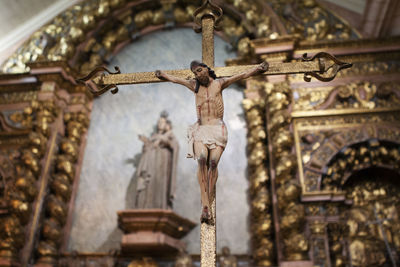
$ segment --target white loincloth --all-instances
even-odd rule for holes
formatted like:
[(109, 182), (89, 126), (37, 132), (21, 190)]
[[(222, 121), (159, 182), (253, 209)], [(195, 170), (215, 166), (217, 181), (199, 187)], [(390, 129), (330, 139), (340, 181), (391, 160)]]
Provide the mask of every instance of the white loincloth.
[(228, 134), (227, 129), (223, 121), (221, 120), (220, 124), (214, 125), (199, 125), (199, 123), (195, 123), (194, 125), (189, 126), (187, 133), (188, 137), (188, 152), (187, 157), (197, 159), (199, 155), (195, 155), (194, 150), (194, 142), (201, 142), (206, 145), (208, 149), (213, 149), (219, 146), (225, 148), (227, 142)]

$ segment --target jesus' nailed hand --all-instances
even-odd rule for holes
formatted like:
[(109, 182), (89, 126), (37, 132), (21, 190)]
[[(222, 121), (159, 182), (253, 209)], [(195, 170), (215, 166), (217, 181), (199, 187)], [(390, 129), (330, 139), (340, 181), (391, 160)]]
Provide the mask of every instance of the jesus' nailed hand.
[(188, 157), (192, 157), (198, 161), (198, 170), (197, 174), (201, 192), (202, 212), (200, 220), (203, 223), (213, 224), (210, 209), (210, 205), (213, 201), (215, 194), (215, 186), (218, 176), (218, 163), (227, 143), (227, 129), (223, 121), (224, 107), (222, 95), (222, 91), (230, 85), (238, 81), (263, 72), (268, 70), (268, 63), (264, 62), (245, 72), (229, 77), (218, 79), (213, 71), (206, 64), (196, 61), (192, 61), (190, 67), (195, 76), (195, 79), (187, 80), (170, 75), (158, 70), (154, 73), (158, 78), (183, 85), (195, 93), (195, 97), (196, 109), (198, 122), (188, 128), (189, 144), (189, 148)]

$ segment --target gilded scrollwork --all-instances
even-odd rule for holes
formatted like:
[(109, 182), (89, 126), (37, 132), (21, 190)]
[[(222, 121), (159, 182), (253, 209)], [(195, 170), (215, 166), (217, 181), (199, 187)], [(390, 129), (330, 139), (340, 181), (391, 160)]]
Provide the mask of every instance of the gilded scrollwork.
[[(147, 27), (164, 27), (168, 28), (176, 24), (189, 26), (192, 22), (196, 6), (200, 5), (201, 1), (188, 1), (162, 2), (150, 5), (139, 3), (134, 5), (125, 1), (90, 0), (74, 5), (63, 12), (33, 34), (2, 66), (3, 72), (14, 73), (22, 73), (30, 71), (25, 63), (45, 60), (52, 61), (66, 61), (73, 67), (77, 67), (81, 73), (86, 73), (90, 70), (109, 61), (117, 49), (143, 35)], [(276, 39), (279, 35), (288, 33), (303, 33), (306, 38), (311, 40), (340, 38), (347, 39), (355, 34), (349, 27), (315, 3), (311, 4), (306, 1), (301, 2), (298, 9), (294, 10), (292, 2), (273, 1), (270, 6), (260, 1), (227, 0), (219, 3), (224, 11), (225, 15), (220, 24), (224, 34), (238, 53), (241, 58), (249, 60), (253, 52), (249, 39), (258, 38)], [(280, 16), (282, 21), (276, 18), (271, 19), (271, 5)], [(282, 29), (282, 22), (286, 25), (287, 29)]]
[(17, 116), (10, 115), (13, 118), (17, 118), (25, 128), (31, 131), (28, 137), (28, 141), (24, 146), (20, 148), (18, 153), (14, 154), (13, 159), (15, 168), (14, 171), (14, 179), (10, 180), (7, 186), (7, 190), (5, 196), (5, 200), (8, 211), (8, 215), (2, 221), (0, 226), (3, 230), (0, 239), (0, 254), (3, 259), (9, 261), (16, 260), (19, 252), (25, 244), (25, 226), (29, 221), (32, 209), (32, 204), (35, 200), (38, 193), (37, 182), (40, 175), (41, 167), (41, 159), (44, 157), (49, 134), (50, 125), (54, 122), (59, 112), (53, 101), (49, 100), (45, 101), (32, 101), (30, 106), (21, 111), (16, 111)]
[[(349, 172), (352, 168), (359, 169), (368, 165), (382, 165), (388, 164), (397, 168), (396, 164), (392, 165), (396, 157), (397, 149), (385, 146), (391, 142), (397, 144), (400, 137), (399, 122), (399, 118), (392, 112), (385, 112), (383, 113), (377, 113), (353, 114), (350, 116), (335, 116), (303, 118), (295, 120), (299, 137), (298, 139), (300, 151), (298, 155), (303, 173), (300, 173), (300, 179), (302, 183), (303, 189), (307, 192), (317, 191), (322, 189), (327, 190), (340, 191), (337, 185), (343, 182), (342, 176)], [(329, 164), (336, 155), (343, 155), (340, 157), (336, 157), (335, 163)], [(383, 143), (374, 140), (383, 140), (388, 141)], [(381, 94), (388, 95), (387, 91)], [(326, 177), (328, 180), (323, 181)]]
[(122, 260), (122, 262), (118, 260), (119, 252), (115, 250), (112, 250), (107, 253), (78, 253), (77, 251), (73, 251), (69, 253), (62, 253), (57, 263), (57, 266), (62, 267), (69, 267), (92, 266), (101, 266), (108, 267), (117, 266), (122, 264), (126, 266), (132, 266), (139, 267), (139, 266), (146, 267), (157, 267), (157, 264), (154, 265), (154, 259), (147, 260), (150, 264), (145, 265), (142, 260), (136, 260), (132, 261), (132, 265), (126, 265), (129, 263)]
[(6, 200), (5, 198), (7, 194), (9, 184), (12, 183), (13, 177), (15, 177), (15, 168), (14, 163), (11, 156), (14, 152), (18, 153), (17, 151), (8, 149), (1, 149), (0, 152), (0, 209), (5, 208), (6, 208)]
[(345, 228), (343, 224), (336, 222), (337, 223), (332, 223), (328, 224), (328, 228), (329, 246), (330, 250), (329, 250), (331, 258), (331, 262), (335, 264), (333, 265), (339, 267), (344, 267), (346, 263), (348, 260), (345, 253), (346, 243), (345, 236), (347, 235), (346, 230), (347, 232), (346, 226)]
[[(300, 152), (303, 174), (301, 174), (304, 188), (307, 192), (322, 190), (328, 190), (339, 191), (338, 185), (344, 183), (343, 179), (344, 175), (348, 175), (351, 170), (363, 168), (367, 165), (390, 165), (397, 169), (395, 161), (397, 151), (395, 146), (389, 145), (390, 141), (394, 144), (398, 142), (400, 133), (397, 127), (389, 127), (385, 125), (380, 125), (376, 123), (370, 126), (361, 125), (357, 128), (346, 127), (342, 124), (340, 128), (299, 131)], [(375, 140), (386, 140), (382, 142)]]
[[(388, 61), (376, 58), (370, 59), (364, 57), (361, 61), (357, 56), (352, 56), (351, 59), (354, 62), (351, 68), (344, 69), (337, 73), (338, 78), (354, 77), (361, 76), (374, 76), (388, 74), (394, 74), (399, 72), (400, 68), (400, 64), (396, 61)], [(303, 80), (303, 75), (298, 74), (294, 74), (289, 77), (289, 81), (295, 83)], [(305, 50), (309, 49), (313, 49), (313, 47), (304, 47)], [(324, 48), (326, 49), (328, 47), (320, 47), (321, 49)], [(354, 48), (357, 44), (353, 44)], [(393, 56), (392, 54), (387, 56)], [(381, 44), (377, 44), (378, 46)]]
[(66, 222), (68, 210), (68, 205), (71, 195), (73, 182), (75, 177), (76, 162), (79, 156), (81, 139), (88, 126), (88, 117), (86, 113), (80, 112), (69, 112), (64, 114), (63, 120), (65, 127), (65, 135), (61, 140), (59, 144), (59, 152), (56, 158), (54, 171), (51, 178), (50, 185), (50, 193), (47, 199), (45, 208), (47, 216), (41, 229), (41, 238), (37, 250), (39, 257), (38, 262), (43, 263), (48, 263), (53, 264), (57, 261), (59, 247), (62, 240), (62, 230)]
[(279, 222), (280, 236), (283, 252), (284, 259), (289, 261), (300, 260), (306, 260), (309, 246), (308, 241), (303, 232), (305, 225), (305, 209), (303, 204), (300, 204), (300, 199), (301, 189), (296, 179), (297, 161), (293, 150), (294, 138), (290, 128), (292, 122), (292, 118), (289, 110), (292, 103), (292, 93), (290, 86), (287, 82), (275, 84), (266, 83), (265, 90), (267, 97), (267, 110), (268, 134), (270, 135), (271, 145), (273, 152), (270, 159), (273, 163), (275, 177), (274, 181), (276, 193)]
[(283, 240), (285, 247), (284, 251), (286, 255), (286, 259), (290, 261), (300, 261), (308, 258), (307, 251), (308, 253), (309, 247), (309, 242), (305, 235), (303, 233), (299, 232), (297, 233), (293, 233)]
[(296, 119), (296, 123), (299, 129), (304, 128), (309, 128), (315, 126), (326, 128), (330, 127), (329, 128), (333, 129), (349, 125), (373, 124), (378, 123), (393, 123), (397, 124), (400, 120), (400, 116), (396, 116), (395, 112), (386, 112), (379, 114), (372, 114), (368, 113), (364, 114), (354, 114), (343, 116), (316, 117), (301, 119)]
[(358, 38), (358, 34), (352, 30), (349, 26), (335, 16), (324, 9), (314, 0), (309, 0), (295, 1), (291, 0), (281, 1), (276, 0), (268, 2), (281, 18), (286, 27), (287, 31), (292, 34), (297, 34), (305, 37), (305, 39), (314, 41), (317, 40), (327, 40), (340, 39), (344, 40), (352, 38), (353, 39)]
[[(124, 7), (125, 1), (96, 1), (92, 0), (74, 5), (59, 15), (32, 35), (2, 66), (3, 72), (22, 73), (30, 70), (25, 63), (39, 60), (60, 61), (67, 61), (74, 66), (80, 66), (80, 72), (85, 73), (97, 66), (101, 65), (112, 57), (115, 48), (122, 43), (128, 43), (140, 36), (145, 28), (151, 26), (163, 26), (168, 28), (176, 24), (184, 25), (193, 21), (193, 15), (197, 6), (200, 2), (194, 3), (185, 1), (181, 1), (151, 5), (132, 5), (128, 9)], [(253, 24), (260, 27), (245, 28), (235, 16), (223, 24), (225, 33), (236, 47), (240, 36), (249, 35), (251, 31), (256, 31), (259, 36), (267, 36), (270, 32), (270, 24), (266, 16), (260, 13), (262, 9), (257, 8), (252, 2), (249, 6), (253, 13), (245, 16), (246, 24)], [(125, 12), (116, 12), (125, 9)], [(237, 9), (236, 2), (233, 6)], [(112, 14), (118, 14), (117, 18)], [(84, 44), (80, 48), (78, 44)], [(226, 17), (230, 17), (229, 12)]]
[(398, 107), (400, 103), (400, 85), (395, 82), (389, 82), (373, 83), (366, 81), (359, 81), (333, 87), (304, 88), (296, 89), (296, 102), (294, 106), (294, 110), (315, 110), (338, 109), (366, 109)]
[(26, 92), (19, 92), (1, 93), (0, 96), (0, 104), (9, 104), (23, 102), (29, 102), (33, 100), (37, 100), (37, 92), (35, 91), (30, 91)]
[[(269, 191), (269, 176), (265, 166), (267, 158), (265, 119), (264, 111), (265, 105), (265, 101), (260, 97), (243, 100), (243, 105), (248, 123), (248, 147), (247, 147), (249, 171), (249, 176), (251, 196), (251, 227), (253, 235), (252, 237), (253, 257), (258, 266), (269, 266), (273, 263), (274, 257), (272, 252), (273, 244), (271, 240), (272, 229), (271, 208), (271, 197)], [(264, 83), (252, 80), (246, 90), (261, 93), (264, 87)]]
[[(399, 220), (398, 209), (399, 201), (398, 199), (399, 189), (383, 177), (382, 173), (364, 172), (357, 178), (353, 178), (351, 186), (346, 186), (347, 199), (352, 201), (352, 206), (346, 209), (341, 213), (339, 222), (328, 224), (329, 232), (329, 238), (331, 257), (332, 262), (335, 262), (337, 266), (343, 266), (347, 263), (351, 263), (352, 266), (383, 266), (392, 263), (397, 259), (396, 250), (399, 244)], [(370, 179), (375, 175), (379, 176), (379, 179)]]
[(371, 166), (389, 166), (394, 169), (400, 170), (400, 158), (399, 154), (400, 148), (399, 144), (393, 143), (386, 141), (379, 141), (375, 139), (372, 139), (343, 148), (340, 153), (336, 154), (327, 165), (327, 169), (326, 173), (322, 175), (322, 189), (329, 190), (339, 190), (346, 183), (347, 179), (352, 172)]
[(139, 259), (131, 261), (128, 265), (128, 267), (156, 267), (160, 266), (158, 264), (153, 258), (149, 257), (144, 257), (141, 259)]

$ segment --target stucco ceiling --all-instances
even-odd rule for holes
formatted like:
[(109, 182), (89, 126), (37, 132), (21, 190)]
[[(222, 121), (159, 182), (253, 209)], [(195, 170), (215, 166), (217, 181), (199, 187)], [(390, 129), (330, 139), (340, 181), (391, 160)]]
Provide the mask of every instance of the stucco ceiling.
[(28, 21), (46, 9), (50, 6), (55, 4), (61, 0), (0, 0), (0, 36), (3, 37), (20, 26), (22, 24)]
[(43, 25), (49, 21), (55, 16), (70, 6), (80, 1), (81, 0), (0, 0), (0, 62), (4, 61), (16, 48), (34, 32)]

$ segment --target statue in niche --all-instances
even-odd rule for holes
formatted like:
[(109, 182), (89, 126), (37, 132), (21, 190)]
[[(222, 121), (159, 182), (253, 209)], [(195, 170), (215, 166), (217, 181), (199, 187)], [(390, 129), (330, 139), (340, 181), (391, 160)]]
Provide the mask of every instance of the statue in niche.
[(225, 246), (222, 249), (222, 254), (219, 258), (219, 266), (222, 267), (236, 267), (238, 266), (237, 262), (237, 258), (233, 255), (231, 255), (229, 247)]
[(137, 167), (134, 184), (134, 208), (141, 209), (149, 209), (153, 208), (168, 209), (172, 209), (172, 207), (175, 191), (177, 160), (179, 145), (172, 131), (172, 127), (171, 123), (168, 119), (168, 113), (164, 111), (161, 114), (156, 127), (156, 130), (149, 138), (139, 134), (139, 139), (143, 142), (142, 153)]

